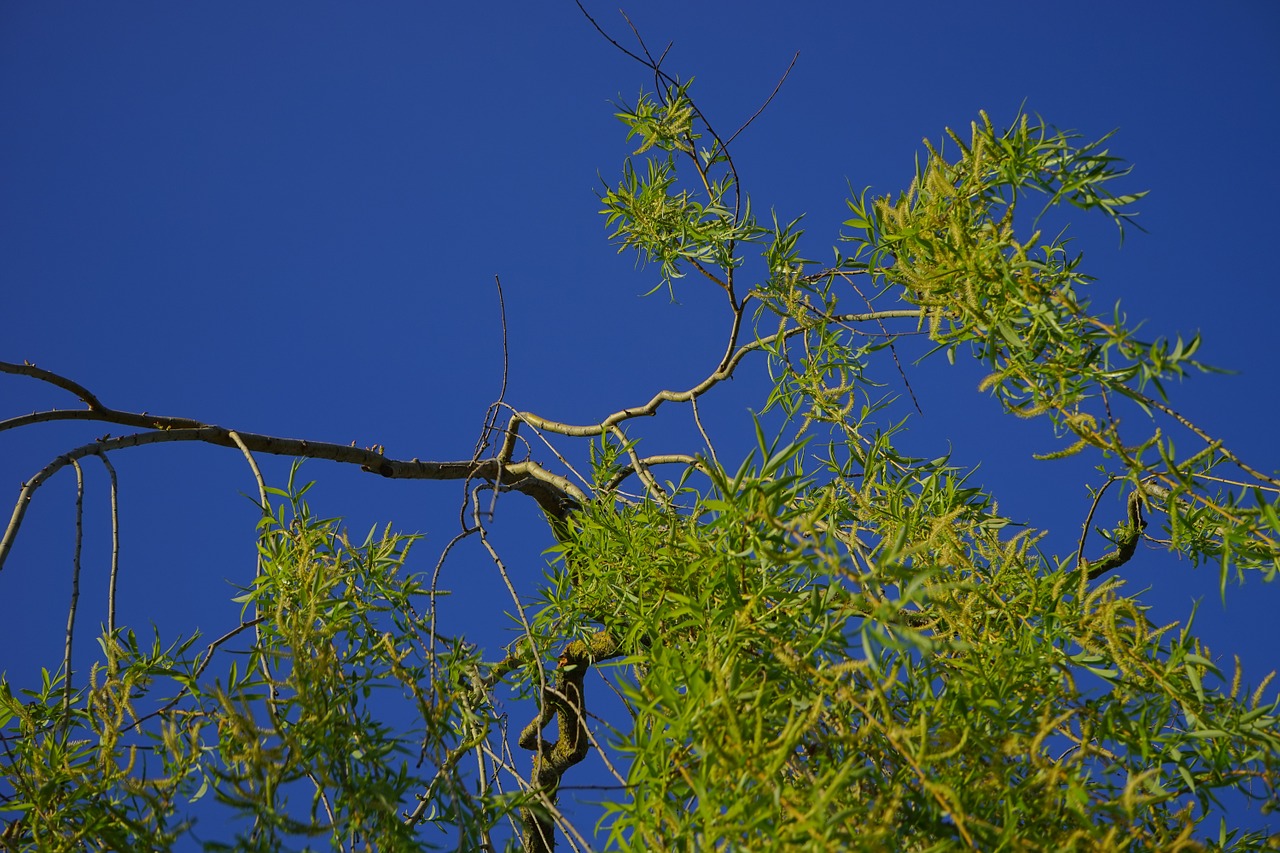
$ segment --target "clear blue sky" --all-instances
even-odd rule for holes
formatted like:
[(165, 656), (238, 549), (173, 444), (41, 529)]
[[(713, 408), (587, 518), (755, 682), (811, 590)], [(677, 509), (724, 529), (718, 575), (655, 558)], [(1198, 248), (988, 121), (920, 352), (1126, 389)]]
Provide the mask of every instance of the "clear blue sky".
[[(585, 421), (705, 376), (723, 347), (717, 295), (698, 288), (640, 299), (656, 278), (608, 245), (594, 194), (629, 152), (609, 101), (632, 97), (652, 79), (597, 36), (570, 0), (548, 3), (4, 3), (0, 21), (0, 360), (29, 360), (80, 381), (114, 407), (192, 417), (244, 430), (384, 447), (399, 458), (467, 459), (502, 375), (494, 274), (505, 286), (511, 353), (509, 402), (563, 421)], [(1110, 148), (1136, 165), (1128, 187), (1152, 191), (1122, 251), (1113, 233), (1083, 222), (1080, 241), (1102, 306), (1117, 299), (1154, 334), (1203, 332), (1205, 360), (1239, 373), (1195, 377), (1174, 390), (1175, 405), (1264, 470), (1277, 470), (1277, 243), (1280, 189), (1280, 7), (1272, 2), (1051, 4), (658, 2), (627, 9), (652, 46), (674, 42), (666, 67), (697, 80), (693, 94), (722, 127), (737, 127), (769, 93), (796, 50), (801, 59), (769, 110), (734, 145), (737, 164), (757, 210), (807, 215), (809, 257), (828, 258), (850, 186), (894, 193), (908, 183), (921, 138), (966, 125), (983, 108), (999, 123), (1025, 109), (1093, 137), (1119, 128)], [(238, 618), (229, 584), (252, 576), (253, 480), (235, 452), (176, 444), (117, 453), (123, 492), (122, 621), (216, 635)], [(906, 367), (925, 414), (911, 425), (912, 449), (977, 466), (1009, 515), (1051, 531), (1050, 543), (1069, 548), (1088, 509), (1087, 466), (1033, 464), (1029, 454), (1054, 447), (1045, 426), (1008, 422), (976, 388), (978, 368)], [(59, 661), (70, 568), (74, 478), (64, 471), (39, 494), (0, 581), (7, 616), (0, 625), (0, 667), (18, 682)], [(1197, 625), (1217, 655), (1240, 652), (1253, 682), (1280, 663), (1274, 615), (1280, 590), (1254, 582), (1218, 601), (1216, 573), (1149, 550), (1122, 571), (1147, 593), (1156, 623), (1182, 619), (1203, 598)], [(312, 461), (313, 504), (362, 531), (378, 520), (427, 534), (416, 568), (427, 569), (457, 528), (458, 484), (390, 481)], [(505, 594), (478, 547), (452, 558), (444, 582), (458, 591), (453, 630), (504, 624)], [(106, 431), (63, 424), (0, 435), (0, 497), (57, 455)], [(87, 655), (102, 612), (107, 562), (105, 479), (91, 464), (79, 648)], [(496, 533), (530, 590), (549, 539), (532, 505), (515, 495), (503, 500)], [(727, 444), (743, 441), (746, 409), (763, 401), (760, 372), (750, 370), (706, 404)], [(75, 401), (20, 378), (0, 377), (0, 417)], [(641, 430), (650, 452), (694, 451), (684, 412)], [(613, 2), (587, 6), (619, 38), (627, 32)], [(288, 462), (268, 464), (278, 483)]]

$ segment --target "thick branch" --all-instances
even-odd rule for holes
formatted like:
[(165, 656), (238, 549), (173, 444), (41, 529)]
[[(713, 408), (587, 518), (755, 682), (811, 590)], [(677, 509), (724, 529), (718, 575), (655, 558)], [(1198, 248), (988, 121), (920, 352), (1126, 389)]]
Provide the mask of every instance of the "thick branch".
[[(576, 640), (568, 645), (559, 657), (555, 686), (544, 691), (539, 715), (524, 728), (518, 742), (521, 747), (535, 752), (532, 785), (535, 794), (545, 802), (542, 808), (535, 804), (525, 808), (522, 815), (522, 837), (524, 849), (533, 853), (547, 853), (554, 849), (554, 827), (548, 806), (554, 806), (560, 781), (565, 772), (585, 758), (590, 746), (590, 736), (587, 730), (584, 691), (584, 678), (589, 667), (593, 664), (620, 656), (622, 652), (616, 638), (608, 631), (601, 631), (586, 639)], [(557, 740), (553, 743), (542, 739), (541, 732), (554, 716), (557, 720)]]
[(17, 363), (0, 362), (0, 373), (29, 376), (73, 393), (92, 409), (99, 409), (104, 408), (96, 396), (80, 385), (71, 380), (29, 363), (15, 364)]
[(1128, 520), (1113, 532), (1113, 540), (1117, 547), (1099, 559), (1092, 561), (1079, 557), (1079, 567), (1087, 572), (1088, 580), (1093, 580), (1121, 566), (1130, 560), (1135, 553), (1137, 545), (1146, 526), (1141, 510), (1143, 499), (1141, 492), (1136, 490), (1130, 494), (1127, 502)]
[[(235, 431), (244, 447), (253, 452), (327, 460), (360, 465), (363, 469), (388, 478), (446, 480), (484, 479), (531, 496), (551, 518), (561, 519), (587, 499), (585, 494), (565, 478), (551, 473), (532, 461), (502, 465), (496, 459), (438, 462), (392, 459), (373, 449)], [(82, 446), (58, 457), (24, 483), (8, 526), (0, 540), (0, 569), (7, 557), (34, 492), (57, 471), (87, 455), (104, 453), (125, 448), (172, 441), (195, 441), (233, 448), (241, 448), (229, 430), (218, 426), (202, 425), (196, 428), (158, 430), (99, 440)], [(147, 417), (126, 413), (132, 418)]]

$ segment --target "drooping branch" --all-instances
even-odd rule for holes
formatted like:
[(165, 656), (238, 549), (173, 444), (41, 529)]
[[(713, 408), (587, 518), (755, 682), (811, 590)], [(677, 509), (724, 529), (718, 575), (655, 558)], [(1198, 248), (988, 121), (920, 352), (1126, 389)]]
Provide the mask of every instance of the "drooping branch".
[[(56, 458), (24, 483), (9, 523), (0, 542), (0, 569), (9, 554), (31, 498), (42, 484), (61, 469), (88, 455), (99, 455), (126, 448), (175, 441), (194, 441), (267, 454), (327, 460), (358, 465), (364, 470), (389, 478), (443, 480), (488, 479), (507, 489), (528, 494), (552, 518), (561, 519), (587, 498), (585, 493), (565, 478), (548, 471), (534, 461), (501, 464), (495, 459), (438, 462), (394, 459), (375, 449), (236, 431), (213, 425), (200, 425), (192, 428), (165, 428), (95, 441), (81, 446)], [(90, 411), (87, 419), (134, 423), (150, 416), (104, 410)], [(126, 415), (127, 419), (113, 417), (118, 414)]]
[(117, 474), (113, 466), (105, 454), (100, 454), (100, 460), (108, 473), (110, 486), (111, 526), (112, 551), (108, 590), (108, 610), (107, 627), (108, 633), (114, 633), (116, 626), (116, 607), (119, 567), (120, 530), (119, 521), (119, 491)]
[(65, 680), (65, 690), (63, 708), (65, 714), (70, 708), (73, 696), (72, 657), (75, 626), (79, 594), (83, 532), (84, 479), (82, 470), (78, 462), (72, 461), (76, 477), (75, 531), (71, 591), (65, 637), (63, 669)]
[(23, 375), (32, 377), (72, 393), (80, 399), (92, 410), (100, 410), (105, 409), (98, 398), (81, 385), (67, 378), (54, 373), (27, 362), (21, 364), (0, 362), (0, 372), (16, 375)]

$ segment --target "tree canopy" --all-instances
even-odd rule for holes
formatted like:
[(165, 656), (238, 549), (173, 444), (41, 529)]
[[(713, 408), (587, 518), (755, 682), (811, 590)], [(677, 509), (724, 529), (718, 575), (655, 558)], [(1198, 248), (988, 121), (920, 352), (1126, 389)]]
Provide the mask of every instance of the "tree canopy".
[[(234, 593), (240, 624), (221, 636), (168, 636), (116, 621), (113, 587), (93, 669), (72, 671), (78, 591), (71, 599), (63, 660), (49, 662), (42, 685), (0, 685), (2, 844), (10, 849), (170, 849), (198, 840), (208, 849), (528, 849), (1035, 850), (1264, 849), (1276, 836), (1234, 823), (1241, 797), (1274, 807), (1280, 777), (1279, 700), (1269, 674), (1245, 672), (1198, 642), (1192, 619), (1157, 625), (1123, 572), (1140, 545), (1216, 569), (1228, 601), (1239, 577), (1273, 581), (1280, 565), (1280, 479), (1182, 416), (1170, 396), (1175, 380), (1199, 370), (1198, 339), (1148, 337), (1113, 304), (1092, 298), (1089, 268), (1062, 214), (1082, 210), (1128, 234), (1142, 196), (1109, 146), (1024, 113), (999, 126), (985, 114), (930, 141), (900, 193), (851, 192), (839, 241), (819, 260), (799, 221), (768, 215), (730, 153), (738, 132), (721, 129), (689, 79), (676, 77), (642, 43), (631, 54), (648, 69), (653, 85), (616, 112), (633, 152), (598, 199), (612, 241), (658, 276), (657, 293), (717, 290), (723, 355), (691, 386), (658, 390), (584, 424), (507, 403), (505, 381), (470, 459), (394, 459), (381, 449), (293, 439), (115, 407), (69, 377), (26, 362), (0, 362), (0, 371), (45, 383), (78, 398), (79, 406), (8, 415), (0, 431), (86, 420), (125, 430), (65, 451), (25, 481), (0, 545), (1, 566), (40, 487), (57, 473), (109, 462), (117, 451), (163, 442), (201, 442), (230, 448), (255, 472), (260, 510), (256, 572)], [(1038, 466), (1070, 456), (1091, 459), (1090, 505), (1075, 549), (1051, 551), (1039, 532), (1001, 514), (993, 494), (948, 458), (914, 458), (900, 441), (914, 407), (900, 346), (927, 339), (927, 358), (976, 360), (987, 373), (979, 388), (1011, 417), (1039, 420), (1050, 438)], [(459, 530), (427, 573), (405, 566), (417, 538), (385, 527), (357, 537), (307, 502), (309, 468), (270, 484), (255, 461), (266, 454), (349, 463), (386, 478), (456, 481), (466, 494)], [(509, 592), (510, 642), (441, 630), (437, 615), (451, 603), (439, 573), (456, 542), (478, 539)], [(728, 459), (699, 415), (699, 400), (751, 371), (768, 377), (754, 420), (756, 448)], [(489, 533), (497, 512), (543, 514), (550, 546), (541, 576), (509, 566)], [(701, 442), (650, 455), (631, 430), (647, 418), (692, 418)], [(560, 794), (592, 755), (603, 780), (596, 814), (566, 810)]]

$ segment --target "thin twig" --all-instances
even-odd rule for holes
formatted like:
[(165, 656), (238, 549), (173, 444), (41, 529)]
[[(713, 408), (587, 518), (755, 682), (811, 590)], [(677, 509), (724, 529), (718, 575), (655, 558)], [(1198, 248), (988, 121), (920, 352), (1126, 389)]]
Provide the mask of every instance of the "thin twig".
[(696, 399), (690, 401), (694, 421), (702, 437), (710, 455), (712, 463), (719, 469), (723, 470), (714, 447), (704, 426), (701, 421)]
[(254, 627), (268, 617), (260, 616), (251, 620), (245, 621), (209, 644), (206, 648), (203, 658), (191, 675), (188, 686), (184, 686), (181, 691), (162, 707), (140, 717), (120, 729), (119, 733), (124, 734), (152, 718), (164, 713), (172, 708), (194, 689), (194, 685), (210, 662), (216, 649), (250, 627)]
[(1092, 520), (1103, 496), (1109, 487), (1116, 481), (1116, 477), (1110, 477), (1094, 496), (1092, 503), (1083, 524), (1082, 531), (1078, 544), (1075, 562), (1076, 567), (1081, 569), (1084, 565), (1084, 550), (1086, 541), (1092, 525)]
[(741, 305), (736, 304), (732, 292), (730, 292), (730, 301), (733, 308), (733, 318), (724, 354), (716, 369), (718, 373), (727, 369), (734, 356), (741, 331), (741, 324), (747, 301), (751, 296), (745, 297)]
[[(484, 422), (473, 452), (473, 462), (478, 462), (491, 445), (490, 439), (499, 419), (501, 408), (504, 404), (509, 375), (509, 361), (508, 338), (504, 296), (499, 275), (494, 277), (497, 290), (502, 348), (502, 367), (500, 391), (497, 399), (486, 411)], [(471, 477), (464, 482), (462, 491), (463, 497), (460, 513), (461, 526), (466, 529), (465, 517), (468, 499), (471, 492)], [(492, 519), (496, 510), (496, 503), (498, 499), (498, 490), (493, 490), (488, 516)], [(499, 480), (501, 477), (501, 467), (506, 460), (499, 459)]]
[(632, 463), (619, 469), (602, 487), (606, 491), (615, 488), (633, 473), (643, 472), (642, 476), (652, 480), (652, 475), (648, 473), (648, 468), (653, 465), (668, 464), (681, 464), (695, 468), (706, 473), (705, 464), (697, 457), (685, 454), (660, 454), (642, 458), (636, 457)]
[(589, 727), (584, 724), (583, 729), (602, 761), (608, 771), (621, 785), (625, 790), (628, 786), (625, 779), (614, 766), (610, 760), (605, 750)]
[(77, 461), (72, 461), (76, 474), (75, 531), (74, 541), (72, 585), (66, 630), (63, 667), (65, 679), (64, 714), (70, 709), (73, 689), (72, 668), (72, 658), (74, 631), (78, 604), (82, 546), (84, 482), (82, 469)]
[(619, 442), (631, 460), (630, 470), (637, 474), (650, 497), (665, 506), (669, 501), (669, 497), (664, 489), (660, 486), (636, 451), (634, 443), (630, 442), (621, 428), (616, 425), (610, 425), (609, 430)]
[(502, 381), (497, 403), (501, 404), (505, 399), (505, 394), (508, 386), (509, 366), (508, 334), (504, 295), (499, 275), (494, 276), (498, 299), (502, 338)]
[(1219, 477), (1201, 472), (1191, 473), (1190, 476), (1199, 480), (1205, 480), (1248, 489), (1258, 489), (1256, 490), (1280, 494), (1280, 488), (1248, 483), (1241, 481)]
[(747, 119), (729, 138), (725, 144), (729, 144), (761, 115), (767, 108), (784, 84), (794, 66), (798, 60), (800, 54), (798, 50), (793, 56), (788, 66), (768, 97), (752, 116)]
[[(923, 416), (923, 410), (916, 396), (898, 356), (894, 342), (894, 336), (890, 335), (882, 320), (877, 322), (887, 342), (891, 357), (916, 411)], [(846, 280), (867, 306), (869, 310), (873, 310), (872, 301), (860, 289), (848, 271), (841, 271), (836, 273)], [(851, 332), (856, 331), (849, 328)]]
[[(268, 500), (264, 478), (251, 452), (237, 432), (229, 429), (228, 435), (241, 451), (250, 467), (258, 487), (259, 499), (259, 507), (264, 517), (271, 518), (271, 511)], [(255, 572), (254, 577), (255, 583), (263, 576), (263, 552), (255, 540)], [(261, 668), (267, 683), (271, 684), (271, 678), (265, 654), (261, 660)], [(255, 642), (261, 645), (261, 631), (259, 627), (255, 627)], [(258, 600), (254, 598), (254, 612), (256, 616), (260, 614)]]
[(270, 515), (270, 511), (264, 478), (250, 450), (240, 436), (235, 430), (228, 430), (228, 436), (241, 451), (253, 473), (258, 488), (259, 498), (259, 506), (265, 515)]
[(438, 677), (438, 663), (435, 646), (436, 642), (437, 610), (438, 583), (445, 561), (455, 545), (475, 532), (475, 529), (468, 529), (454, 536), (443, 550), (433, 570), (429, 595), (429, 623), (430, 647), (428, 657), (430, 663), (429, 670), (430, 683), (433, 687)]
[(1247, 464), (1219, 442), (1215, 441), (1206, 433), (1189, 420), (1170, 407), (1142, 393), (1127, 387), (1122, 386), (1116, 389), (1121, 393), (1140, 403), (1157, 409), (1175, 420), (1193, 433), (1207, 444), (1216, 445), (1219, 452), (1239, 468), (1255, 478), (1280, 487), (1280, 480), (1258, 471)]
[(541, 703), (547, 691), (547, 675), (541, 658), (537, 653), (535, 635), (526, 615), (524, 605), (518, 594), (502, 559), (488, 538), (487, 532), (479, 516), (478, 505), (474, 515), (474, 525), (483, 546), (487, 551), (509, 594), (516, 614), (522, 626), (525, 638), (529, 642), (538, 677), (538, 695)]
[(116, 612), (120, 538), (117, 473), (105, 453), (99, 453), (99, 457), (109, 476), (111, 513), (112, 552), (108, 591), (108, 617), (107, 626), (108, 634), (114, 635), (116, 627)]
[(1116, 530), (1112, 538), (1115, 548), (1095, 560), (1086, 560), (1081, 557), (1079, 565), (1082, 586), (1086, 581), (1092, 581), (1127, 563), (1133, 556), (1146, 527), (1146, 522), (1142, 515), (1143, 491), (1135, 488), (1127, 498), (1127, 517), (1126, 524)]

